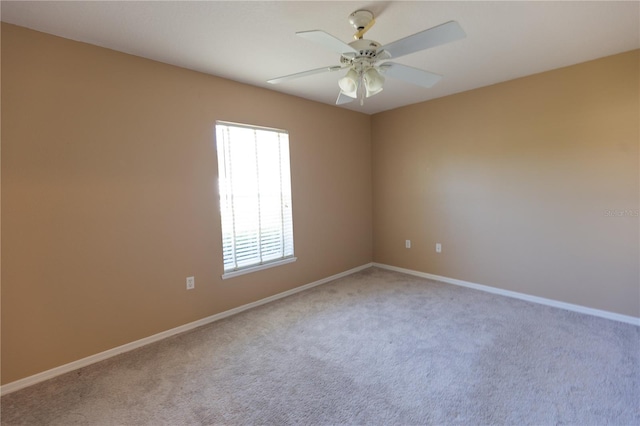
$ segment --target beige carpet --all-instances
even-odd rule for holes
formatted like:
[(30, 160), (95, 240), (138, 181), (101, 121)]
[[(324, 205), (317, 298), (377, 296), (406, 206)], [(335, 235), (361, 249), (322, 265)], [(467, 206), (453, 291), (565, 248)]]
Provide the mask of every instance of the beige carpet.
[(640, 328), (634, 326), (373, 268), (68, 374), (2, 397), (2, 425), (119, 425), (292, 424), (326, 425), (333, 424), (511, 424), (640, 425)]

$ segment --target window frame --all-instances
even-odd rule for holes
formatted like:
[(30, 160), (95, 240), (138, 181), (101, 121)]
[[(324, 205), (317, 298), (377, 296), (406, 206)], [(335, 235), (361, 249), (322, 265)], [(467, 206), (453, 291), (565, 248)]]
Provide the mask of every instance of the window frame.
[[(296, 261), (294, 240), (291, 180), (291, 166), (289, 145), (289, 132), (281, 129), (217, 120), (215, 124), (215, 144), (218, 166), (217, 183), (223, 256), (223, 269), (222, 280), (294, 262)], [(232, 161), (221, 157), (221, 152), (225, 154), (230, 153), (232, 140), (225, 140), (219, 137), (222, 131), (221, 126), (228, 127), (242, 128), (254, 131), (264, 131), (277, 133), (279, 138), (284, 134), (286, 138), (286, 164), (280, 164), (278, 168), (280, 173), (279, 185), (280, 193), (280, 206), (283, 211), (282, 216), (278, 219), (283, 230), (282, 237), (282, 246), (283, 256), (266, 261), (262, 260), (264, 248), (261, 238), (262, 230), (258, 231), (256, 235), (258, 241), (256, 248), (260, 262), (238, 266), (237, 252), (235, 248), (238, 236), (235, 232), (235, 228), (237, 216), (234, 211), (235, 203), (231, 209), (231, 214), (223, 209), (227, 202), (223, 201), (223, 196), (228, 193), (223, 187), (223, 178), (234, 172), (226, 173), (227, 161)], [(233, 246), (232, 255), (234, 259), (235, 267), (229, 269), (225, 261), (225, 217), (232, 222), (234, 230), (231, 238)], [(256, 150), (256, 186), (260, 188), (259, 169), (259, 156)], [(260, 206), (264, 206), (260, 201), (262, 193), (258, 188), (257, 211), (253, 214), (260, 214)], [(282, 162), (284, 154), (280, 152), (282, 145), (278, 145), (278, 158)], [(254, 149), (257, 150), (259, 141), (256, 134), (254, 138)], [(221, 150), (220, 144), (229, 144), (228, 148)], [(285, 169), (288, 180), (287, 183), (282, 176)], [(288, 197), (282, 199), (283, 189)], [(285, 252), (290, 245), (290, 255)], [(232, 190), (230, 198), (234, 198)], [(289, 206), (284, 208), (287, 201)], [(283, 143), (278, 139), (278, 144)], [(285, 216), (284, 210), (288, 210)]]

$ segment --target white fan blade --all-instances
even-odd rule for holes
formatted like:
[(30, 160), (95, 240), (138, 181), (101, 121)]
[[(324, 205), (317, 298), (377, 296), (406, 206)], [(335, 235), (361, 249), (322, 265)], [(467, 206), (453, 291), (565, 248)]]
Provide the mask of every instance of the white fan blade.
[(395, 58), (430, 48), (461, 39), (466, 37), (465, 32), (456, 21), (450, 21), (443, 24), (431, 28), (396, 41), (381, 47), (378, 51), (385, 50), (391, 57)]
[(341, 66), (330, 66), (306, 71), (288, 75), (268, 80), (267, 82), (271, 84), (277, 84), (289, 80), (320, 73), (326, 72), (330, 72), (339, 70), (345, 67)]
[(436, 84), (443, 76), (434, 73), (400, 64), (391, 62), (387, 62), (379, 66), (379, 70), (385, 74), (391, 77), (420, 86), (427, 88), (429, 88)]
[(338, 97), (336, 101), (336, 105), (346, 104), (355, 100), (355, 98), (349, 96), (344, 92), (341, 90)]
[(296, 35), (321, 45), (326, 48), (340, 54), (351, 52), (353, 53), (357, 53), (357, 50), (342, 41), (331, 35), (323, 31), (319, 30), (314, 30), (310, 31), (297, 32)]

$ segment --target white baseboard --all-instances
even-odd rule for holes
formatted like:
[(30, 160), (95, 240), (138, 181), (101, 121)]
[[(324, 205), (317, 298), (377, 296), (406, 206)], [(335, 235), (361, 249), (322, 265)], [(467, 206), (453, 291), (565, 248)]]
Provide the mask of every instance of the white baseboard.
[(277, 300), (352, 274), (372, 266), (373, 263), (369, 263), (301, 286), (254, 302), (231, 309), (193, 322), (143, 338), (75, 361), (4, 385), (0, 387), (0, 395), (4, 395), (55, 377), (104, 360), (112, 357), (170, 337), (222, 319), (261, 305)]
[(373, 266), (433, 280), (465, 287), (514, 298), (558, 308), (608, 319), (640, 326), (640, 318), (587, 307), (526, 294), (460, 280), (436, 275), (412, 270), (373, 262)]

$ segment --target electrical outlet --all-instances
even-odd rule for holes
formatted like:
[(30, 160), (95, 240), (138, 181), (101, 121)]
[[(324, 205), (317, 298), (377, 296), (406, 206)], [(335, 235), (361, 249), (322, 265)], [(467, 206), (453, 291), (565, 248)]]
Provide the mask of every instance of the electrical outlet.
[(410, 247), (411, 249), (411, 242), (410, 240), (406, 240), (405, 243), (405, 248), (409, 249)]
[(194, 289), (195, 285), (195, 279), (192, 275), (192, 277), (187, 277), (186, 280), (186, 288), (187, 290)]
[(435, 249), (437, 253), (441, 253), (442, 252), (442, 248), (441, 243), (436, 243)]

